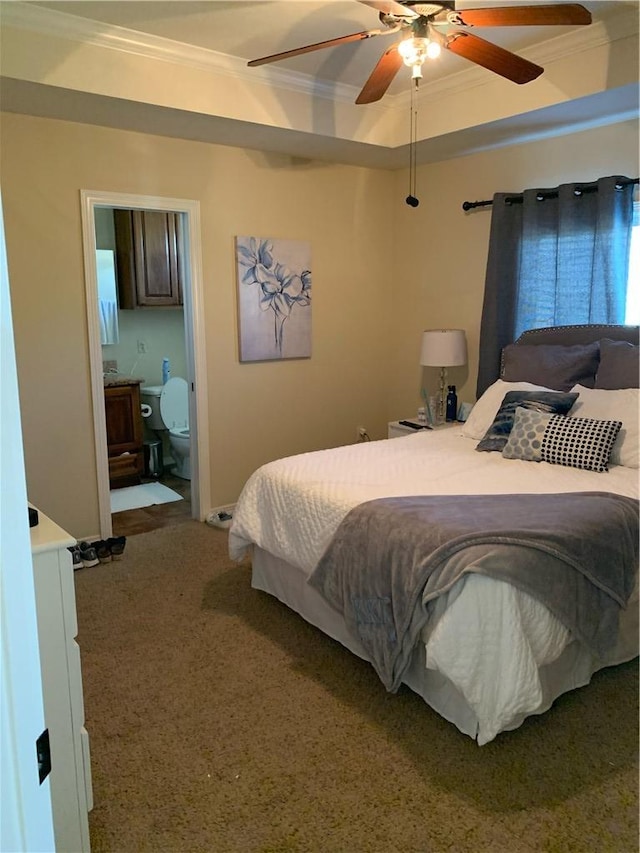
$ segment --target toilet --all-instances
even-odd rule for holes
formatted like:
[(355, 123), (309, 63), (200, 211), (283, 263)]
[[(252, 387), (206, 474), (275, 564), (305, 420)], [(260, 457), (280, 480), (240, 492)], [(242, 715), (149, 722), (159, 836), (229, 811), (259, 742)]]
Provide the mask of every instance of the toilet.
[(168, 430), (171, 455), (175, 463), (174, 475), (190, 481), (190, 447), (188, 382), (180, 377), (173, 377), (166, 384), (155, 386), (144, 386), (140, 388), (141, 403), (150, 407), (151, 412), (145, 419), (146, 424), (154, 431)]

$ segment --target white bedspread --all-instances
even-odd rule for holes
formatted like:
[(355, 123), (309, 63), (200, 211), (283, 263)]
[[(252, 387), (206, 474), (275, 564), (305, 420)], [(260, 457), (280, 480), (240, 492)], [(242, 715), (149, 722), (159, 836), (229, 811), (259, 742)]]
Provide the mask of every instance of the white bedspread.
[[(457, 428), (440, 431), (422, 432), (402, 438), (352, 445), (280, 459), (259, 468), (246, 483), (235, 509), (229, 540), (231, 557), (241, 559), (252, 542), (310, 574), (344, 516), (357, 504), (380, 497), (405, 495), (539, 493), (583, 491), (608, 491), (638, 498), (638, 470), (615, 466), (606, 474), (559, 466), (505, 459), (498, 453), (475, 452), (476, 441), (462, 436)], [(438, 602), (424, 635), (428, 668), (440, 671), (455, 684), (475, 712), (479, 722), (478, 743), (486, 743), (513, 721), (539, 709), (542, 695), (537, 668), (556, 659), (571, 639), (568, 632), (543, 605), (505, 583), (473, 575), (462, 582)]]

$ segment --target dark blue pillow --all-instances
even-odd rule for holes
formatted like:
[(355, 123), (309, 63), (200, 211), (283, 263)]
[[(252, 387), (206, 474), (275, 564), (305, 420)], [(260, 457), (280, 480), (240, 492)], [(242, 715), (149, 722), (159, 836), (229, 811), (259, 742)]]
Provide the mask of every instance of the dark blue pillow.
[(569, 393), (546, 391), (511, 391), (506, 394), (493, 422), (475, 449), (481, 451), (495, 451), (502, 452), (507, 442), (513, 425), (516, 407), (521, 407), (549, 414), (566, 415), (572, 407), (578, 397), (578, 393)]

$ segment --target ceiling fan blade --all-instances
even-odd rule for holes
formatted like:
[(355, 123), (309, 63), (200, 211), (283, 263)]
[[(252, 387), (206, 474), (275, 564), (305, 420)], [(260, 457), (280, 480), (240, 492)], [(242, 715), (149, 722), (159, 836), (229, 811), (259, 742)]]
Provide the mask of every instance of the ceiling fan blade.
[(484, 27), (503, 26), (558, 25), (573, 25), (590, 24), (592, 20), (591, 14), (586, 8), (579, 4), (557, 4), (551, 5), (501, 7), (477, 9), (466, 9), (456, 13), (456, 24)]
[(395, 0), (359, 0), (362, 4), (369, 6), (386, 15), (391, 15), (409, 17), (418, 16), (411, 8), (406, 6)]
[(543, 68), (520, 57), (490, 42), (468, 33), (460, 32), (448, 36), (445, 46), (454, 53), (488, 69), (518, 84), (522, 84), (532, 81), (543, 73)]
[(366, 39), (381, 34), (378, 30), (372, 31), (367, 30), (304, 46), (294, 49), (259, 58), (248, 62), (247, 65), (251, 67), (257, 66), (300, 55), (322, 49), (346, 43)]
[(365, 104), (374, 102), (381, 99), (387, 90), (403, 63), (403, 59), (397, 49), (398, 44), (396, 43), (385, 51), (366, 82), (355, 103), (358, 104)]

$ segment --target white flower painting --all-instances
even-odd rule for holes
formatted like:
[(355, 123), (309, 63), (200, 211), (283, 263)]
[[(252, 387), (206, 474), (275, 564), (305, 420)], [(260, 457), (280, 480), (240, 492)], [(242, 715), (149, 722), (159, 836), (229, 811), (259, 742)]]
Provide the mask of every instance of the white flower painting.
[(311, 257), (310, 244), (302, 241), (262, 238), (251, 236), (236, 236), (236, 257), (238, 280), (240, 362), (297, 358), (311, 357)]

